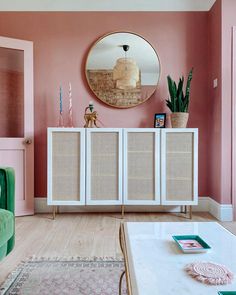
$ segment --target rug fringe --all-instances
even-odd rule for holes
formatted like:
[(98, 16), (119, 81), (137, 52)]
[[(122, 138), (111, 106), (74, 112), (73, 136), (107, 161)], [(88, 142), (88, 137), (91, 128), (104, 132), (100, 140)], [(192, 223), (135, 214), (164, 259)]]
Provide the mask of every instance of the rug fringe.
[(32, 262), (39, 261), (79, 261), (89, 261), (93, 262), (98, 261), (109, 261), (122, 262), (125, 260), (121, 257), (103, 256), (104, 257), (96, 256), (89, 257), (87, 256), (83, 257), (79, 256), (64, 256), (46, 257), (44, 256), (38, 257), (34, 255), (33, 255), (22, 261), (24, 263), (34, 261)]

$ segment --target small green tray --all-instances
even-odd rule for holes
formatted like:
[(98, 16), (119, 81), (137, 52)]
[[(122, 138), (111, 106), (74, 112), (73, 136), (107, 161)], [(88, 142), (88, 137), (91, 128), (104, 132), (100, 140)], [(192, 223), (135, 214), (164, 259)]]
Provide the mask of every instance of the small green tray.
[(218, 294), (221, 295), (236, 295), (236, 291), (219, 291)]
[[(200, 253), (208, 251), (208, 250), (212, 248), (202, 239), (197, 235), (180, 235), (176, 236), (172, 236), (172, 237), (175, 241), (180, 249), (185, 253)], [(188, 243), (187, 241), (196, 241), (196, 243)], [(183, 246), (184, 242), (185, 240), (186, 242), (186, 247)], [(191, 244), (195, 245), (193, 246), (191, 246)], [(197, 246), (198, 244), (199, 246), (199, 247)]]

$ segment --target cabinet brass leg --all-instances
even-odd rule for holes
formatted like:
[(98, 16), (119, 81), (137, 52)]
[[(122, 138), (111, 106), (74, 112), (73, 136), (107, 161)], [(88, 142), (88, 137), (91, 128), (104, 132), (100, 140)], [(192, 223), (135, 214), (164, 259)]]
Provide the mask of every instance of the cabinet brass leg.
[(53, 206), (53, 219), (54, 221), (56, 217), (56, 213), (59, 213), (59, 206)]
[(56, 214), (56, 206), (53, 206), (53, 220), (55, 220)]
[(184, 213), (187, 214), (187, 205), (185, 205), (184, 208)]
[(123, 204), (121, 207), (122, 213), (121, 211), (122, 217), (123, 220), (124, 218), (125, 210), (125, 206)]
[(192, 219), (192, 206), (190, 204), (189, 209), (189, 218)]
[(122, 293), (122, 280), (124, 276), (125, 272), (126, 271), (123, 271), (120, 277), (119, 284), (119, 295), (123, 294)]
[(182, 213), (186, 214), (187, 212), (187, 206), (186, 205), (182, 205), (180, 206), (181, 210), (181, 214)]

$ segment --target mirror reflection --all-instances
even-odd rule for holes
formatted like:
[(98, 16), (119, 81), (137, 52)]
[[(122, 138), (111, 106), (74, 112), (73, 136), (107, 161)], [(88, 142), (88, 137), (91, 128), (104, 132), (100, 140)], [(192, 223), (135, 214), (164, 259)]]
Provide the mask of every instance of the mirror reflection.
[(134, 33), (124, 32), (117, 32), (106, 35), (98, 40), (91, 49), (88, 55), (86, 65), (86, 75), (89, 86), (96, 96), (105, 103), (111, 106), (121, 108), (126, 108), (133, 107), (142, 103), (149, 99), (156, 89), (160, 74), (160, 63), (156, 52), (149, 42), (142, 37)]

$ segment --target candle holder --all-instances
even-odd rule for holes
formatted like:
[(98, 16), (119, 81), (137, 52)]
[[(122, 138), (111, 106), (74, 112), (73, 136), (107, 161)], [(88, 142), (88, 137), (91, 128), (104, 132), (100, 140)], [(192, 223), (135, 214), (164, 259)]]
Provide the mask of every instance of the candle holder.
[(91, 128), (95, 127), (99, 128), (99, 126), (97, 126), (98, 116), (97, 112), (92, 110), (94, 110), (94, 108), (93, 104), (94, 103), (90, 102), (88, 107), (85, 108), (85, 112), (84, 116), (85, 122), (84, 128)]
[(69, 109), (69, 114), (68, 127), (69, 127), (73, 128), (74, 126), (73, 127), (73, 122), (72, 109)]
[(58, 124), (58, 127), (64, 127), (64, 123), (63, 116), (62, 112), (60, 112)]

